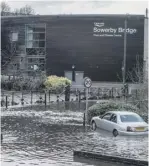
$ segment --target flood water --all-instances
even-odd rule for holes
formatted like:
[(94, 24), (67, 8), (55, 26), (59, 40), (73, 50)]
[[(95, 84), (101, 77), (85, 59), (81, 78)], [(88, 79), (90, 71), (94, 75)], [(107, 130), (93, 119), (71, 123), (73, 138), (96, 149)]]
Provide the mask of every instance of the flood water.
[(100, 162), (95, 160), (73, 158), (73, 150), (85, 150), (94, 151), (116, 156), (120, 156), (130, 158), (134, 158), (143, 160), (147, 160), (148, 148), (148, 141), (147, 137), (125, 137), (119, 136), (115, 138), (111, 133), (100, 131), (92, 132), (89, 127), (84, 129), (82, 125), (83, 113), (79, 112), (73, 112), (67, 111), (63, 112), (55, 111), (37, 111), (33, 110), (29, 111), (6, 111), (2, 112), (2, 117), (1, 121), (2, 125), (2, 131), (4, 138), (1, 149), (2, 166), (21, 166), (25, 165), (30, 166), (36, 165), (43, 166), (88, 166), (94, 165), (107, 166), (122, 166), (122, 164)]

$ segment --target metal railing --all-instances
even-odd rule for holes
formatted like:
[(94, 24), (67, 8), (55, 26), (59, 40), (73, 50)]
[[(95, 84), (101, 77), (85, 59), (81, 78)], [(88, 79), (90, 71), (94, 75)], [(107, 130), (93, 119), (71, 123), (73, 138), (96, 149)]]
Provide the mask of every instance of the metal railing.
[[(85, 88), (80, 88), (78, 89), (74, 88), (70, 88), (69, 92), (69, 96), (64, 88), (61, 93), (58, 94), (54, 92), (50, 91), (6, 91), (2, 90), (1, 93), (1, 107), (6, 108), (13, 106), (28, 106), (37, 105), (48, 106), (56, 104), (63, 105), (67, 105), (67, 108), (69, 108), (69, 105), (76, 105), (76, 108), (79, 109), (81, 108), (81, 102), (83, 106), (84, 105), (86, 98)], [(126, 96), (126, 101), (124, 99), (124, 94), (122, 89), (110, 88), (111, 89), (106, 88), (102, 88), (94, 87), (95, 88), (90, 88), (89, 93), (88, 99), (90, 103), (95, 103), (100, 100), (113, 100), (117, 102), (126, 102), (135, 105), (141, 108), (141, 105), (144, 105), (145, 108), (147, 108), (148, 104), (142, 104), (143, 102), (147, 103), (148, 99), (143, 100), (141, 99), (137, 99), (138, 92), (134, 91), (133, 93)], [(68, 95), (67, 97), (66, 99), (66, 95)]]

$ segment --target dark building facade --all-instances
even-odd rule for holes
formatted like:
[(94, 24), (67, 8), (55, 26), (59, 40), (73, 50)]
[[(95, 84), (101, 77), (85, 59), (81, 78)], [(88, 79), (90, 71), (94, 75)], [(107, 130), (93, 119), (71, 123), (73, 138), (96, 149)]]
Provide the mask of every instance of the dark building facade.
[[(73, 80), (73, 71), (75, 71), (75, 82), (81, 83), (82, 78), (88, 76), (94, 81), (117, 82), (121, 81), (122, 76), (122, 72), (124, 52), (124, 22), (127, 18), (127, 49), (126, 72), (132, 69), (136, 62), (136, 57), (138, 54), (140, 62), (143, 62), (144, 46), (144, 15), (130, 15), (126, 17), (126, 15), (61, 15), (57, 16), (40, 16), (18, 17), (2, 17), (2, 32), (6, 27), (10, 29), (15, 42), (18, 44), (23, 51), (17, 57), (21, 57), (19, 70), (31, 75), (37, 69), (46, 70), (47, 75), (52, 75), (65, 76)], [(1, 40), (3, 45), (3, 39), (5, 36)]]

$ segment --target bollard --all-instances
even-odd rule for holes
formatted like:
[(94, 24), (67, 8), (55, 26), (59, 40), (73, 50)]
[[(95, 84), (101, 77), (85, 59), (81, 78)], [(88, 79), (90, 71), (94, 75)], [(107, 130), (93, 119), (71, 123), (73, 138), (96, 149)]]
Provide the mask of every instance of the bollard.
[(65, 87), (65, 99), (66, 103), (68, 101), (70, 101), (70, 86), (66, 86), (68, 87)]
[(45, 92), (45, 106), (45, 108), (47, 104), (47, 100), (46, 99), (47, 99), (46, 94)]
[(78, 94), (79, 92), (79, 104), (81, 100), (81, 94), (79, 90)]
[(59, 96), (57, 96), (57, 110), (59, 110)]
[(8, 107), (8, 97), (6, 95), (6, 110)]
[(3, 134), (1, 132), (1, 144), (3, 140)]
[(40, 100), (40, 103), (42, 103), (42, 97), (40, 95), (40, 99), (39, 97)]
[(78, 101), (78, 94), (76, 94), (76, 101)]
[(31, 90), (31, 106), (32, 104), (33, 96), (33, 92)]
[(59, 96), (57, 96), (57, 102), (59, 102)]
[(83, 119), (83, 127), (85, 127), (85, 114), (84, 112)]
[(70, 98), (70, 86), (66, 86), (68, 87), (65, 87), (65, 108), (67, 111), (70, 107), (70, 102), (69, 104)]
[(113, 99), (113, 88), (112, 86), (111, 92), (111, 96)]
[(50, 102), (50, 89), (49, 91), (49, 104)]
[(21, 104), (24, 105), (23, 93), (23, 92), (22, 90), (22, 95)]
[(14, 104), (14, 92), (12, 92), (12, 107)]
[(99, 98), (100, 92), (100, 88), (98, 88), (98, 100)]
[(22, 97), (21, 102), (21, 104), (24, 105), (24, 99)]

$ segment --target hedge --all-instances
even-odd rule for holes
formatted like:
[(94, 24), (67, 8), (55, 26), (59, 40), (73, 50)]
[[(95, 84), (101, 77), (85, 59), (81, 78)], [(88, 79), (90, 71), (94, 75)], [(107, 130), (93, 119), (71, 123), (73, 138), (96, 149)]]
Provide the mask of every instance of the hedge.
[(109, 111), (128, 111), (140, 113), (140, 112), (137, 107), (134, 106), (130, 104), (118, 103), (113, 102), (115, 101), (104, 101), (99, 103), (92, 105), (94, 106), (89, 107), (87, 114), (88, 112), (88, 122), (90, 122), (92, 118), (92, 117), (97, 116), (103, 115), (105, 113)]

